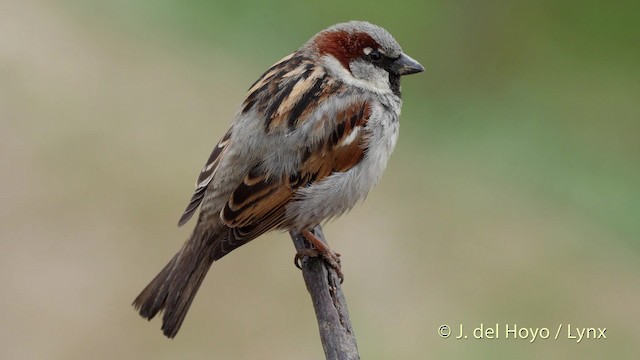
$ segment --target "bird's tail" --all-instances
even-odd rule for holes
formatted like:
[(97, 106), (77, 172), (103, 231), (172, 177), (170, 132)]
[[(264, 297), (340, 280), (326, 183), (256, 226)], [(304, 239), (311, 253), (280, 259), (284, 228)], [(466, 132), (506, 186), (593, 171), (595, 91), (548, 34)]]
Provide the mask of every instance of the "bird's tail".
[(204, 229), (204, 224), (199, 224), (189, 239), (181, 249), (163, 269), (134, 300), (133, 305), (139, 312), (142, 317), (150, 320), (160, 312), (163, 312), (163, 323), (162, 328), (164, 335), (170, 338), (175, 337), (200, 286), (205, 276), (212, 264), (217, 258), (215, 249), (224, 239), (225, 234), (223, 226), (219, 224), (213, 229)]

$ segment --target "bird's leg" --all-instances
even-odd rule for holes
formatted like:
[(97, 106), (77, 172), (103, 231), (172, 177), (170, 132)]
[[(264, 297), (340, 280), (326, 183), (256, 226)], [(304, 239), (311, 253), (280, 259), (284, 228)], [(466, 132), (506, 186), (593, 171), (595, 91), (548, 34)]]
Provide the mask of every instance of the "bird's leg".
[(306, 238), (313, 247), (313, 248), (302, 249), (295, 254), (294, 263), (300, 270), (301, 268), (300, 260), (305, 256), (312, 257), (316, 257), (321, 256), (327, 264), (335, 270), (342, 284), (344, 277), (341, 270), (340, 259), (340, 254), (333, 251), (328, 245), (323, 242), (311, 232), (308, 230), (304, 230), (299, 233)]

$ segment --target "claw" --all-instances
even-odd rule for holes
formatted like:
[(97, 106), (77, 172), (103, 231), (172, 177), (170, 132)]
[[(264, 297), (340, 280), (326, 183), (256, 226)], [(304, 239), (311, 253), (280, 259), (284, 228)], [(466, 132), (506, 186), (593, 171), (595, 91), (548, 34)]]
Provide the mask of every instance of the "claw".
[(316, 257), (320, 255), (319, 251), (315, 249), (303, 249), (299, 251), (295, 254), (294, 261), (295, 266), (301, 270), (302, 270), (301, 260), (305, 257)]
[(321, 256), (326, 263), (332, 268), (334, 269), (342, 285), (344, 278), (341, 268), (340, 254), (333, 251), (324, 243), (309, 231), (303, 231), (301, 234), (315, 247), (311, 249), (303, 249), (297, 252), (294, 258), (294, 263), (297, 268), (302, 269), (301, 262), (302, 258), (307, 257), (316, 257)]

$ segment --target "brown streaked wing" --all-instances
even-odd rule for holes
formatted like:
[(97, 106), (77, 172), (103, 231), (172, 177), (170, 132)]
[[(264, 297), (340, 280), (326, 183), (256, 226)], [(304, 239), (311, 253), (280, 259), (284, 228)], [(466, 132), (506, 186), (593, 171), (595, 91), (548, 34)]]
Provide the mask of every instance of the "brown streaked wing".
[(221, 139), (213, 150), (204, 167), (198, 177), (196, 184), (196, 190), (178, 223), (178, 227), (184, 225), (193, 215), (196, 209), (198, 208), (202, 201), (207, 188), (220, 162), (221, 155), (227, 146), (231, 135), (231, 130), (229, 130), (222, 139)]
[(305, 185), (311, 182), (318, 181), (335, 172), (345, 172), (357, 165), (363, 157), (368, 145), (369, 133), (367, 126), (368, 120), (371, 114), (371, 108), (367, 102), (360, 102), (351, 105), (338, 113), (336, 125), (333, 131), (324, 139), (316, 145), (315, 149), (307, 149), (305, 160), (301, 165), (300, 176)]
[(229, 241), (236, 245), (245, 243), (271, 229), (278, 228), (285, 228), (290, 225), (285, 212), (286, 205), (292, 200), (298, 188), (308, 186), (336, 172), (346, 172), (358, 164), (363, 157), (367, 147), (369, 138), (367, 124), (372, 110), (367, 102), (355, 103), (336, 114), (335, 128), (328, 136), (310, 147), (301, 155), (300, 171), (296, 174), (286, 174), (279, 179), (267, 178), (258, 165), (253, 169), (233, 193), (221, 213), (221, 220), (231, 228)]
[(294, 179), (272, 180), (265, 177), (256, 166), (245, 178), (241, 184), (233, 193), (221, 213), (221, 219), (227, 226), (231, 228), (227, 246), (239, 246), (269, 230), (280, 226), (285, 219), (285, 206), (290, 200), (297, 185), (293, 183)]

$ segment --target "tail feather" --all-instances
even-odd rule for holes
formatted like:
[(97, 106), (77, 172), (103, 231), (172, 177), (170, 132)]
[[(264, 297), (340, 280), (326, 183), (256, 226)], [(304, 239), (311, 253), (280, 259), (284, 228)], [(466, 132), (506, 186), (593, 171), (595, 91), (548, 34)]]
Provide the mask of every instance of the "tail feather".
[(133, 305), (139, 312), (142, 317), (150, 320), (156, 316), (159, 312), (163, 312), (163, 324), (162, 328), (164, 335), (172, 339), (176, 335), (201, 284), (216, 257), (216, 247), (224, 240), (220, 238), (224, 233), (220, 231), (203, 231), (197, 226), (190, 238), (181, 249), (163, 269), (135, 299)]

